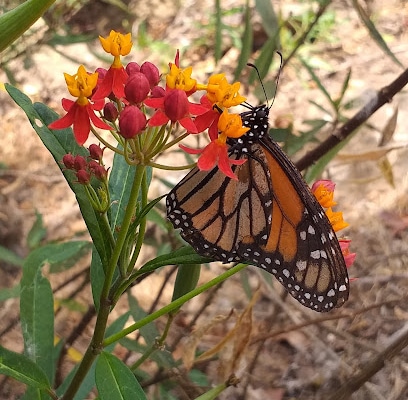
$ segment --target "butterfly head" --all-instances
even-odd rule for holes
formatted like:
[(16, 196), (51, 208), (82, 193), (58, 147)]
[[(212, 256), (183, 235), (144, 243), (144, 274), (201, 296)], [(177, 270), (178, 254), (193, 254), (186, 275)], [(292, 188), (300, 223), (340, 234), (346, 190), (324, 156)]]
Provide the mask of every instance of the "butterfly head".
[(269, 122), (268, 121), (270, 107), (265, 104), (255, 107), (251, 106), (248, 111), (246, 111), (240, 114), (242, 121), (244, 127), (248, 127), (249, 131), (244, 135), (237, 139), (228, 139), (227, 143), (230, 145), (230, 151), (233, 153), (248, 153), (248, 149), (250, 145), (259, 141), (262, 137), (268, 133)]

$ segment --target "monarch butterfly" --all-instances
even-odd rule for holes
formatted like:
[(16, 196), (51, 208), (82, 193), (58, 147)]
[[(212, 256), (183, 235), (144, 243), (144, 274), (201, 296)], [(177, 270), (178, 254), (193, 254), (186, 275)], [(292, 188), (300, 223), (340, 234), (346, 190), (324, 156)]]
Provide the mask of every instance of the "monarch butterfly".
[(250, 110), (240, 114), (244, 125), (250, 130), (238, 139), (228, 139), (230, 157), (234, 159), (248, 158), (242, 165), (231, 165), (238, 180), (229, 179), (216, 167), (209, 171), (200, 171), (196, 166), (171, 190), (166, 199), (167, 215), (174, 227), (181, 229), (181, 235), (199, 254), (224, 263), (235, 262), (247, 262), (272, 273), (293, 297), (305, 306), (319, 312), (328, 311), (343, 304), (348, 299), (349, 283), (345, 261), (337, 238), (324, 211), (294, 165), (268, 134), (268, 121), (270, 106), (264, 105), (254, 107), (247, 105)]

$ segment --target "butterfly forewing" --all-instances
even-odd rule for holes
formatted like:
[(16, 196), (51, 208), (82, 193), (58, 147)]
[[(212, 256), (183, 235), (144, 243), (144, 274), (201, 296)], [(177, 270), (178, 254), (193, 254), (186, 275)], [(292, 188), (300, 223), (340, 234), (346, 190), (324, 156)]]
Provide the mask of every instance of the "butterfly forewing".
[(239, 180), (231, 180), (216, 168), (206, 172), (194, 168), (167, 196), (167, 214), (174, 227), (181, 229), (181, 235), (200, 254), (225, 263), (235, 261), (250, 263), (274, 274), (292, 296), (302, 304), (317, 311), (328, 311), (343, 304), (348, 299), (348, 277), (345, 263), (338, 240), (324, 211), (311, 192), (298, 171), (276, 143), (267, 136), (269, 108), (260, 106), (242, 114), (243, 124), (251, 128), (247, 134), (236, 140), (229, 139), (231, 158), (247, 158), (244, 164), (231, 167)]

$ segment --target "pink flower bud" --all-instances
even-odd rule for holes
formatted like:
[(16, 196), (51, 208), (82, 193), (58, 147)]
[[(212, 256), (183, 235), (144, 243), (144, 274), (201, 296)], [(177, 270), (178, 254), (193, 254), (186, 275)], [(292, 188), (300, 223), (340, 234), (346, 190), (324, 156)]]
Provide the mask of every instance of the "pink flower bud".
[(145, 100), (150, 90), (149, 82), (147, 78), (143, 73), (139, 72), (134, 72), (129, 78), (124, 88), (126, 98), (130, 103), (135, 104), (139, 104)]
[(91, 144), (89, 147), (90, 157), (94, 160), (101, 160), (103, 155), (103, 149), (99, 146), (95, 144)]
[(147, 78), (149, 82), (151, 88), (155, 87), (158, 84), (160, 80), (160, 76), (159, 69), (153, 64), (149, 62), (144, 62), (140, 68), (140, 72), (144, 74)]
[(77, 171), (81, 170), (85, 170), (87, 167), (87, 162), (85, 158), (83, 156), (77, 155), (74, 160), (74, 169)]
[(130, 105), (132, 106), (126, 106), (124, 110), (120, 114), (119, 119), (119, 123), (120, 133), (125, 139), (130, 139), (142, 132), (145, 127), (147, 122), (146, 117), (140, 109), (136, 106)]
[(63, 156), (62, 162), (67, 169), (74, 169), (75, 159), (75, 157), (70, 153)]
[(118, 116), (118, 111), (116, 107), (113, 102), (109, 102), (107, 103), (106, 103), (103, 110), (103, 114), (105, 119), (111, 122), (114, 122)]
[(138, 72), (140, 72), (140, 65), (135, 62), (132, 62), (128, 63), (125, 69), (129, 76), (130, 77), (133, 73)]
[(164, 110), (167, 117), (172, 121), (177, 121), (187, 116), (188, 115), (189, 105), (187, 96), (184, 90), (175, 89), (167, 92), (164, 101)]
[(90, 171), (92, 171), (92, 172), (98, 180), (102, 180), (106, 179), (107, 175), (107, 171), (104, 166), (100, 165), (99, 163), (94, 160), (91, 160), (88, 165)]
[(85, 185), (90, 183), (90, 174), (86, 171), (83, 169), (81, 169), (77, 171), (76, 175), (78, 182), (79, 183)]
[(159, 98), (164, 97), (166, 93), (165, 89), (159, 86), (155, 86), (151, 91), (151, 98)]

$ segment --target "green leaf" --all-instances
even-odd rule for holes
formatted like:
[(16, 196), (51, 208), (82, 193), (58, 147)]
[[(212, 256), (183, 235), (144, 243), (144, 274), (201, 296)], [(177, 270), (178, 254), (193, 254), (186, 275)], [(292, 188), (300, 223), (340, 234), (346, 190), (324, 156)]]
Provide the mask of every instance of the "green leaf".
[(11, 298), (15, 298), (19, 297), (21, 288), (20, 289), (20, 284), (17, 284), (11, 288), (6, 288), (0, 289), (0, 302), (4, 301)]
[[(87, 374), (73, 400), (81, 400), (86, 399), (91, 391), (95, 385), (95, 369), (96, 363), (94, 362), (90, 368)], [(130, 314), (127, 312), (122, 315), (109, 326), (106, 331), (106, 336), (108, 336), (118, 332), (123, 328)], [(56, 391), (58, 396), (62, 396), (65, 392), (73, 377), (78, 369), (78, 365), (73, 368), (65, 379), (61, 386)], [(106, 347), (106, 351), (113, 351), (116, 344), (116, 342)]]
[(50, 273), (55, 273), (64, 271), (76, 265), (79, 260), (85, 256), (89, 252), (92, 247), (91, 243), (87, 241), (72, 241), (63, 243), (47, 245), (46, 248), (49, 248), (49, 254), (54, 255), (49, 259), (50, 265)]
[(99, 356), (96, 364), (95, 377), (96, 384), (99, 396), (101, 400), (143, 400), (147, 398), (144, 392), (133, 373), (130, 370), (125, 364), (112, 354), (103, 351)]
[(146, 263), (139, 271), (144, 273), (152, 271), (158, 268), (166, 265), (197, 264), (207, 263), (212, 261), (212, 259), (198, 255), (191, 247), (185, 246), (168, 254), (162, 255), (155, 258)]
[(200, 276), (201, 268), (201, 264), (186, 264), (184, 265), (180, 265), (178, 268), (176, 279), (173, 292), (172, 301), (177, 299), (192, 290), (196, 288)]
[(23, 275), (21, 281), (20, 308), (21, 328), (24, 340), (24, 353), (39, 366), (46, 374), (51, 383), (54, 375), (53, 355), (54, 347), (54, 321), (53, 298), (52, 290), (49, 282), (41, 273), (41, 268), (45, 263), (47, 259), (47, 253), (41, 248), (32, 252), (26, 259), (23, 266)]
[(12, 265), (20, 267), (22, 266), (24, 259), (20, 257), (13, 252), (2, 246), (0, 246), (0, 260)]
[(356, 131), (353, 134), (349, 135), (346, 139), (341, 141), (341, 142), (328, 152), (322, 157), (311, 167), (307, 171), (304, 177), (307, 183), (312, 182), (322, 175), (323, 172), (327, 165), (337, 154), (351, 139), (355, 135)]
[(364, 24), (368, 30), (371, 37), (384, 52), (387, 55), (399, 66), (405, 69), (404, 65), (399, 61), (395, 55), (389, 48), (379, 32), (378, 31), (375, 26), (370, 19), (366, 12), (361, 6), (357, 0), (352, 0), (353, 5), (359, 16), (361, 20)]
[[(129, 165), (126, 161), (124, 157), (116, 153), (115, 154), (114, 159), (109, 178), (109, 191), (112, 203), (110, 210), (110, 223), (113, 230), (122, 223), (131, 192), (137, 167)], [(146, 168), (147, 179), (147, 183), (149, 186), (152, 178), (152, 169), (149, 167)]]
[(76, 143), (71, 129), (67, 129), (55, 131), (50, 130), (47, 126), (59, 117), (57, 114), (42, 103), (37, 103), (33, 104), (27, 96), (13, 86), (6, 84), (5, 88), (14, 101), (21, 107), (26, 114), (31, 124), (61, 170), (67, 182), (76, 196), (82, 215), (98, 252), (104, 265), (106, 265), (110, 257), (111, 251), (108, 238), (109, 233), (101, 215), (92, 208), (83, 186), (76, 183), (71, 171), (62, 169), (61, 160), (65, 154), (70, 153), (77, 155), (88, 156), (86, 149)]
[(105, 278), (105, 274), (104, 270), (98, 251), (93, 247), (92, 255), (92, 259), (90, 269), (90, 277), (92, 293), (94, 304), (97, 311), (99, 310), (100, 301), (100, 297), (104, 283)]
[[(276, 37), (270, 37), (264, 44), (256, 61), (255, 60), (255, 65), (257, 66), (259, 73), (261, 79), (264, 79), (267, 74), (272, 63), (272, 61), (277, 49)], [(258, 77), (256, 71), (252, 71), (249, 80), (250, 83), (253, 83)]]
[(42, 369), (35, 363), (25, 355), (19, 354), (6, 349), (0, 345), (0, 373), (11, 377), (29, 386), (41, 389), (51, 389), (47, 377)]
[(222, 51), (222, 23), (221, 18), (222, 12), (220, 2), (220, 0), (215, 0), (215, 44), (214, 55), (216, 63), (221, 59)]
[(39, 246), (41, 242), (44, 238), (46, 234), (46, 230), (43, 223), (42, 215), (36, 211), (35, 213), (36, 215), (36, 219), (27, 236), (27, 244), (29, 248), (29, 249), (33, 249)]
[(240, 76), (243, 70), (246, 66), (252, 51), (253, 35), (251, 20), (250, 15), (251, 17), (251, 12), (248, 0), (246, 1), (244, 21), (245, 25), (244, 31), (242, 39), (242, 47), (240, 55), (239, 54), (238, 64), (234, 74), (234, 80), (237, 80)]
[(306, 68), (310, 75), (312, 79), (320, 90), (330, 103), (332, 105), (333, 109), (336, 113), (337, 115), (338, 110), (337, 106), (334, 100), (333, 100), (328, 92), (320, 80), (314, 72), (314, 71), (310, 65), (304, 60), (300, 57), (299, 58), (299, 59), (304, 67)]
[(4, 50), (14, 41), (19, 37), (39, 19), (49, 7), (53, 4), (55, 0), (28, 0), (15, 8), (1, 15), (0, 20), (1, 31), (0, 32), (0, 53)]
[(279, 25), (278, 18), (274, 10), (272, 2), (263, 0), (255, 0), (255, 7), (260, 16), (262, 20), (262, 25), (265, 31), (268, 35), (268, 37), (274, 37), (278, 38), (279, 30)]

